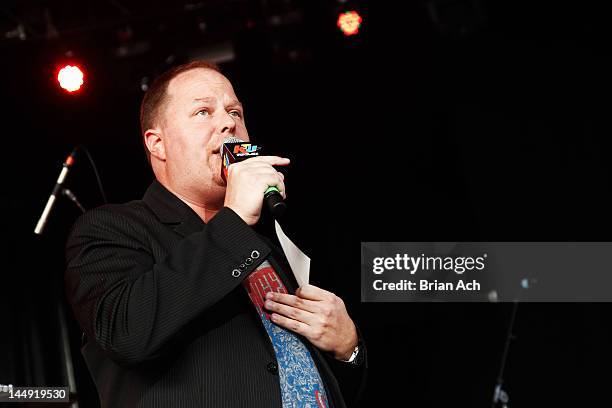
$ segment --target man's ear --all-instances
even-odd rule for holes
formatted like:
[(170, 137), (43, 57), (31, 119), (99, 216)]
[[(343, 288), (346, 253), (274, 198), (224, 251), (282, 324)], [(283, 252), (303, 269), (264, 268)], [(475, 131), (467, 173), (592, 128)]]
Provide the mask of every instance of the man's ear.
[(144, 134), (144, 139), (145, 145), (151, 155), (162, 161), (166, 160), (164, 141), (161, 134), (160, 130), (156, 128), (157, 129), (148, 129)]

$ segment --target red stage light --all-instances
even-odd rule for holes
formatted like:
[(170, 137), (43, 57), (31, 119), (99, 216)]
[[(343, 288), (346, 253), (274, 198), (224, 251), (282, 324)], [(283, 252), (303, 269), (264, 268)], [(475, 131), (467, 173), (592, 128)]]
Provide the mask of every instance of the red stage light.
[(337, 21), (337, 25), (346, 36), (349, 36), (357, 34), (361, 25), (362, 21), (362, 17), (355, 11), (348, 11), (340, 14)]
[(58, 72), (57, 78), (61, 87), (69, 92), (74, 92), (80, 89), (84, 82), (84, 74), (78, 66), (66, 65)]

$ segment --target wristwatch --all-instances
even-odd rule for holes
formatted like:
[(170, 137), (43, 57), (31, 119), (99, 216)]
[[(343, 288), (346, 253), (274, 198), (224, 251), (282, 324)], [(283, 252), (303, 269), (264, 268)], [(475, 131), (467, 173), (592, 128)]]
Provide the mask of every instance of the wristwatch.
[(359, 352), (359, 343), (354, 349), (351, 355), (348, 360), (341, 360), (348, 363), (353, 363), (355, 360)]
[(354, 349), (351, 355), (348, 360), (341, 360), (341, 361), (354, 365), (360, 365), (363, 359), (363, 353), (359, 351), (362, 349), (361, 340), (360, 340)]

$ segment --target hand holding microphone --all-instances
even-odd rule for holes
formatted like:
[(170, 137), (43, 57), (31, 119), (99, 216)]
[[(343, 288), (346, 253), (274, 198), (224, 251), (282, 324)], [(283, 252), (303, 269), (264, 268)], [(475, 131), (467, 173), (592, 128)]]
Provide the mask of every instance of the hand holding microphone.
[(289, 159), (276, 156), (260, 156), (261, 146), (255, 145), (234, 137), (228, 137), (224, 142), (222, 149), (222, 164), (221, 175), (226, 180), (227, 184), (224, 206), (231, 208), (249, 225), (253, 225), (259, 220), (264, 200), (273, 214), (277, 219), (287, 209), (283, 199), (286, 198), (283, 174), (277, 171), (273, 166), (285, 166), (289, 164)]

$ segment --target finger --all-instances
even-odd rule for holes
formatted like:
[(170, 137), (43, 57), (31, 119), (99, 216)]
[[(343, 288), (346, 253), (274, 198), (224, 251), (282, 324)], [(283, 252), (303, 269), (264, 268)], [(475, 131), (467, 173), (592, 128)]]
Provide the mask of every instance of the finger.
[(252, 185), (271, 186), (275, 186), (279, 187), (279, 190), (285, 190), (284, 181), (277, 171), (270, 167), (252, 168), (239, 168), (232, 165), (229, 169), (228, 174), (228, 180), (238, 180), (246, 176)]
[(269, 299), (277, 303), (280, 303), (313, 313), (319, 312), (320, 308), (317, 302), (305, 299), (299, 297), (294, 295), (274, 292), (270, 292), (266, 294), (266, 299)]
[(275, 177), (280, 179), (280, 173), (273, 168), (268, 166), (264, 167), (254, 167), (242, 168), (242, 171), (251, 175), (271, 175)]
[(280, 303), (275, 302), (270, 300), (267, 300), (264, 305), (267, 310), (274, 312), (290, 319), (299, 321), (306, 324), (310, 325), (314, 323), (316, 318), (314, 314), (310, 312)]
[(296, 295), (301, 298), (308, 299), (316, 301), (333, 301), (337, 297), (333, 293), (320, 288), (310, 284), (307, 284), (300, 286), (296, 292)]
[(277, 171), (266, 163), (261, 166), (239, 166), (232, 164), (229, 168), (229, 174), (231, 175), (244, 174), (248, 175), (261, 174), (273, 174)]
[(286, 166), (290, 163), (290, 159), (277, 156), (255, 156), (257, 157), (252, 157), (245, 160), (242, 162), (263, 162), (272, 165)]
[[(253, 169), (242, 169), (241, 172), (247, 172), (251, 182), (254, 182), (258, 184), (262, 183), (266, 183), (270, 185), (282, 186), (284, 189), (284, 181), (279, 172), (275, 171), (274, 169), (264, 168), (257, 168)], [(237, 174), (236, 172), (231, 174)]]
[(234, 167), (234, 164), (229, 167), (230, 172), (235, 173), (242, 173), (251, 175), (261, 175), (266, 174), (273, 175), (280, 178), (282, 173), (279, 172), (271, 166), (265, 163), (261, 163), (257, 165), (245, 166), (247, 167), (241, 166)]
[(253, 168), (267, 168), (274, 169), (274, 167), (268, 163), (266, 162), (260, 161), (256, 161), (254, 162), (249, 159), (238, 163), (232, 163), (240, 167), (252, 169)]
[(239, 162), (242, 164), (235, 163), (231, 165), (238, 165), (243, 168), (250, 172), (254, 170), (255, 169), (270, 169), (275, 172), (278, 173), (282, 180), (284, 180), (285, 176), (283, 173), (278, 171), (272, 166), (268, 163), (262, 162), (251, 162), (247, 161)]
[(283, 183), (284, 181), (282, 174), (273, 169), (257, 168), (255, 169), (248, 169), (249, 173), (254, 176), (258, 176), (267, 177), (274, 180), (275, 182), (279, 182)]
[(304, 336), (306, 337), (310, 330), (310, 326), (302, 322), (288, 318), (279, 314), (273, 313), (271, 316), (271, 320), (276, 324), (284, 328)]
[(286, 193), (285, 189), (284, 180), (282, 176), (282, 173), (279, 173), (277, 172), (278, 181), (276, 185), (279, 190), (281, 195), (282, 195), (283, 199), (286, 199)]

